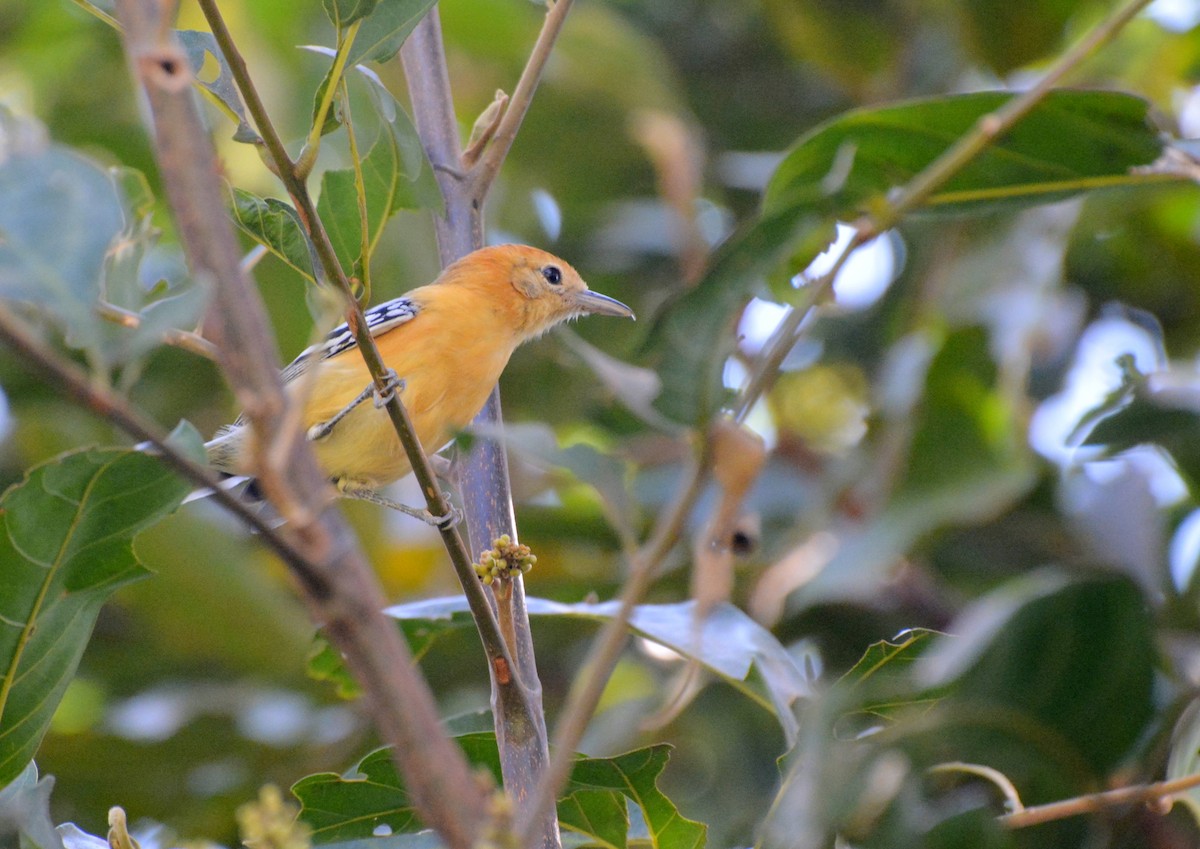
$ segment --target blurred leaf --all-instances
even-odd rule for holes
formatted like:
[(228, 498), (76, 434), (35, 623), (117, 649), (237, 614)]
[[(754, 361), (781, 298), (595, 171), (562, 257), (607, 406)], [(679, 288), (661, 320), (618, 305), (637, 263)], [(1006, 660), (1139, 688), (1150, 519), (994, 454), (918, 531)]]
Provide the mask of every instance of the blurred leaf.
[(987, 337), (979, 327), (958, 329), (944, 340), (926, 372), (924, 394), (916, 410), (910, 414), (912, 434), (908, 455), (891, 498), (881, 514), (867, 524), (843, 530), (835, 557), (812, 579), (789, 599), (789, 609), (793, 611), (827, 600), (860, 598), (874, 595), (894, 564), (924, 535), (948, 525), (978, 522), (1001, 513), (1036, 482), (1036, 469), (1016, 412), (997, 383), (997, 369), (990, 356)]
[(38, 304), (56, 317), (88, 348), (98, 342), (98, 322), (93, 313), (107, 253), (112, 242), (124, 225), (124, 212), (119, 193), (107, 170), (60, 145), (48, 143), (40, 126), (14, 118), (8, 111), (0, 109), (0, 297)]
[[(378, 4), (362, 24), (348, 56), (347, 66), (352, 66), (366, 60), (384, 62), (394, 56), (410, 33), (437, 0), (379, 0)], [(353, 2), (353, 0), (331, 0), (335, 2)]]
[(502, 440), (511, 452), (552, 473), (559, 469), (569, 471), (573, 479), (594, 489), (603, 503), (608, 521), (619, 530), (631, 533), (636, 526), (638, 510), (630, 488), (631, 465), (626, 461), (586, 443), (576, 443), (562, 449), (552, 428), (545, 424), (533, 423), (506, 424), (503, 428), (489, 428), (474, 424), (469, 431), (471, 435)]
[[(1168, 781), (1179, 779), (1200, 773), (1200, 701), (1194, 700), (1183, 713), (1177, 722), (1173, 733), (1165, 778)], [(1174, 797), (1173, 801), (1184, 804), (1192, 816), (1200, 824), (1200, 788), (1194, 787)]]
[(913, 13), (906, 4), (898, 2), (843, 2), (839, 0), (766, 0), (765, 7), (774, 30), (773, 35), (789, 47), (799, 61), (813, 64), (858, 95), (856, 99), (871, 100), (871, 93), (889, 73), (903, 51), (903, 41), (895, 38), (896, 31), (911, 31)]
[(797, 271), (802, 269), (833, 240), (835, 234), (833, 220), (794, 207), (766, 212), (725, 242), (700, 282), (659, 315), (651, 336), (663, 389), (656, 406), (661, 413), (678, 422), (701, 428), (720, 407), (728, 394), (720, 383), (725, 360), (734, 351), (734, 324), (746, 302), (763, 286), (766, 275), (788, 261)]
[(1041, 572), (1014, 580), (968, 607), (949, 629), (953, 636), (944, 637), (920, 660), (916, 672), (918, 679), (932, 686), (953, 686), (949, 698), (961, 708), (984, 706), (1005, 711), (1014, 725), (1032, 722), (1025, 735), (1055, 732), (1101, 776), (1124, 758), (1154, 712), (1153, 692), (1156, 658), (1153, 626), (1137, 586), (1127, 578), (1105, 576), (1072, 581), (1059, 573)]
[(658, 413), (652, 405), (662, 391), (662, 381), (656, 372), (620, 360), (589, 343), (576, 333), (565, 327), (561, 327), (556, 330), (557, 337), (588, 366), (608, 391), (633, 413), (650, 426), (670, 432), (678, 431), (678, 427)]
[(7, 786), (0, 788), (0, 845), (28, 847), (35, 849), (63, 849), (63, 843), (51, 820), (49, 807), (50, 795), (54, 785), (54, 778), (49, 776), (39, 780), (37, 767), (31, 760)]
[(331, 21), (337, 29), (342, 29), (357, 20), (370, 14), (374, 11), (380, 0), (323, 0), (323, 5)]
[(1140, 445), (1155, 444), (1168, 452), (1193, 492), (1200, 492), (1200, 379), (1193, 371), (1180, 369), (1147, 375), (1138, 374), (1131, 356), (1126, 355), (1117, 359), (1123, 370), (1123, 383), (1083, 417), (1075, 431), (1075, 437), (1083, 437), (1083, 445), (1105, 447), (1107, 455), (1115, 455)]
[(311, 246), (298, 214), (292, 206), (275, 198), (262, 198), (246, 190), (233, 188), (233, 210), (235, 222), (250, 236), (311, 283), (315, 283), (314, 270), (315, 266)]
[[(70, 454), (37, 467), (0, 499), (5, 532), (0, 538), (0, 561), (7, 565), (0, 575), (0, 624), (0, 670), (0, 784), (14, 778), (31, 758), (77, 666), (102, 603), (114, 589), (148, 574), (133, 552), (132, 539), (141, 530), (173, 511), (191, 487), (156, 459), (143, 453), (113, 449), (92, 449)], [(195, 446), (200, 441), (188, 424), (175, 434)]]
[(102, 838), (85, 832), (72, 823), (65, 823), (56, 828), (61, 838), (64, 849), (111, 849), (106, 838)]
[[(230, 68), (212, 33), (204, 31), (180, 30), (177, 34), (183, 46), (197, 84), (210, 93), (215, 101), (237, 126), (233, 137), (235, 141), (246, 143), (261, 143), (261, 138), (250, 126)], [(206, 81), (201, 77), (207, 56), (212, 56), (218, 67), (218, 75), (211, 81)]]
[[(631, 630), (644, 638), (669, 648), (686, 658), (692, 659), (765, 708), (773, 709), (789, 742), (795, 738), (797, 728), (794, 712), (797, 700), (811, 695), (810, 683), (785, 649), (773, 635), (731, 604), (717, 604), (702, 622), (696, 622), (694, 602), (661, 605), (643, 604), (635, 608), (630, 621)], [(393, 606), (384, 612), (404, 623), (423, 623), (446, 630), (447, 621), (459, 628), (472, 627), (465, 598), (449, 597)], [(532, 617), (550, 616), (603, 622), (613, 617), (619, 609), (618, 601), (567, 604), (531, 597), (526, 602)]]
[[(925, 201), (923, 210), (951, 214), (1052, 202), (1096, 188), (1157, 181), (1161, 178), (1131, 173), (1134, 168), (1152, 163), (1162, 152), (1163, 143), (1148, 119), (1149, 103), (1141, 98), (1120, 92), (1056, 90), (1040, 103), (1015, 127), (976, 157)], [(895, 188), (907, 184), (985, 116), (998, 110), (1014, 96), (1006, 92), (984, 92), (935, 98), (845, 113), (799, 139), (771, 178), (763, 205), (767, 213), (792, 208), (849, 218), (868, 210)]]
[(1069, 22), (1080, 9), (1089, 5), (1079, 0), (1038, 0), (1034, 2), (1014, 2), (1010, 0), (966, 0), (960, 7), (964, 15), (967, 33), (977, 53), (1001, 76), (1049, 54), (1061, 45)]
[[(682, 817), (675, 806), (659, 790), (656, 783), (669, 757), (669, 747), (660, 745), (610, 758), (577, 758), (562, 799), (557, 803), (562, 826), (600, 841), (603, 846), (626, 847), (629, 822), (622, 796), (639, 805), (650, 832), (650, 846), (686, 849), (704, 846), (706, 827)], [(293, 792), (302, 804), (301, 818), (311, 825), (316, 845), (371, 836), (379, 826), (387, 826), (394, 832), (406, 833), (422, 829), (388, 749), (380, 749), (368, 755), (343, 777), (328, 772), (307, 777), (293, 785)], [(471, 764), (489, 770), (497, 782), (501, 781), (499, 758), (493, 733), (478, 733), (457, 738)]]

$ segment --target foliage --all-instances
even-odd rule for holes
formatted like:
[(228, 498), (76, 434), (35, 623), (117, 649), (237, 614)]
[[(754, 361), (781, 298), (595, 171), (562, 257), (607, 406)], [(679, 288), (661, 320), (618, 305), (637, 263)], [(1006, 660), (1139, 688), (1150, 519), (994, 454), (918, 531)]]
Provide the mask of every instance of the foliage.
[[(629, 624), (635, 638), (608, 683), (557, 808), (570, 845), (935, 847), (1172, 846), (1200, 841), (1195, 789), (1170, 813), (1122, 808), (1025, 829), (1000, 818), (1026, 806), (1197, 772), (1200, 423), (1197, 366), (1200, 196), (1182, 137), (1196, 134), (1188, 75), (1200, 50), (1196, 26), (1142, 15), (885, 233), (868, 242), (866, 226), (955, 144), (974, 133), (1108, 10), (1097, 2), (835, 3), (830, 0), (621, 0), (574, 7), (488, 205), (489, 238), (545, 244), (645, 319), (635, 326), (580, 325), (516, 356), (503, 381), (519, 527), (539, 560), (528, 581), (548, 726), (555, 728), (597, 625), (613, 619), (635, 546), (678, 501), (677, 484), (723, 417), (763, 436), (768, 460), (745, 500), (732, 498), (725, 468), (703, 490)], [(387, 750), (372, 750), (371, 730), (338, 699), (357, 692), (338, 654), (321, 641), (309, 662), (311, 627), (259, 543), (203, 502), (173, 513), (189, 487), (148, 452), (78, 446), (121, 442), (111, 423), (57, 393), (6, 352), (0, 362), (0, 474), (9, 487), (0, 504), (0, 840), (57, 849), (51, 823), (73, 820), (98, 835), (113, 801), (189, 835), (233, 843), (233, 809), (268, 782), (291, 787), (319, 845), (429, 845)], [(206, 280), (188, 280), (116, 34), (102, 22), (112, 5), (81, 0), (5, 11), (0, 72), (19, 94), (0, 116), (0, 307), (166, 427), (186, 418), (207, 434), (235, 413), (210, 364), (161, 342), (201, 326)], [(221, 2), (289, 153), (304, 162), (334, 254), (365, 300), (381, 301), (433, 277), (432, 217), (447, 208), (426, 149), (395, 56), (431, 0), (330, 0), (309, 4)], [(327, 327), (332, 299), (304, 214), (262, 163), (263, 139), (206, 24), (184, 3), (178, 32), (205, 99), (245, 247), (267, 254), (254, 270), (286, 360)], [(486, 667), (436, 538), (370, 506), (346, 507), (392, 599), (392, 614), (439, 697), (448, 728), (466, 726), (490, 705)], [(511, 93), (544, 16), (539, 4), (459, 0), (440, 5), (460, 123), (468, 127), (503, 87)], [(474, 732), (455, 738), (473, 763), (499, 779), (495, 736)], [(800, 318), (797, 338), (771, 342), (787, 309)], [(861, 238), (835, 278), (825, 276), (856, 227)], [(177, 444), (198, 457), (198, 436), (184, 426)], [(763, 398), (745, 395), (764, 369)]]

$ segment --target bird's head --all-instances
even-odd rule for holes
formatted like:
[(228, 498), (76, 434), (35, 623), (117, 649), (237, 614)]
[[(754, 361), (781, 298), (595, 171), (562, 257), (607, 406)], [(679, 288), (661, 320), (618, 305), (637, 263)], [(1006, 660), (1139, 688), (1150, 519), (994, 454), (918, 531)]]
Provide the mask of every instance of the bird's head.
[(502, 245), (481, 249), (468, 255), (446, 271), (451, 271), (461, 264), (467, 267), (467, 272), (463, 277), (486, 283), (500, 302), (510, 311), (513, 325), (523, 339), (538, 336), (562, 321), (589, 314), (634, 318), (633, 310), (619, 301), (591, 290), (572, 266), (550, 253), (525, 245)]

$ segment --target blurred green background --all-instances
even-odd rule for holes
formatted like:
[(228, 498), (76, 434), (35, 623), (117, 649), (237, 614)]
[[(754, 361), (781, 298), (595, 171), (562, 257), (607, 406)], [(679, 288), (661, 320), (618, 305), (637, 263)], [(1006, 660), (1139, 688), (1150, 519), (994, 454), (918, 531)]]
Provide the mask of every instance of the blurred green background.
[[(1074, 576), (1099, 568), (1131, 576), (1155, 625), (1160, 663), (1154, 718), (1141, 721), (1141, 771), (1161, 766), (1165, 736), (1200, 675), (1195, 544), (1176, 531), (1193, 512), (1193, 494), (1158, 453), (1082, 468), (1065, 446), (1069, 430), (1114, 382), (1113, 359), (1132, 350), (1143, 372), (1195, 358), (1200, 329), (1200, 192), (1181, 186), (1095, 195), (1084, 202), (961, 221), (915, 219), (873, 255), (883, 269), (861, 268), (788, 365), (788, 372), (751, 420), (774, 450), (752, 500), (755, 546), (739, 561), (736, 598), (832, 681), (873, 643), (909, 626), (943, 628), (980, 594), (1049, 564)], [(487, 210), (490, 239), (534, 243), (568, 258), (594, 287), (634, 306), (638, 325), (583, 321), (570, 330), (613, 356), (644, 366), (653, 362), (652, 327), (691, 283), (710, 248), (757, 207), (761, 189), (783, 150), (810, 128), (847, 110), (910, 97), (1025, 84), (1111, 6), (1082, 0), (581, 0), (572, 14)], [(304, 674), (313, 630), (276, 564), (211, 504), (194, 503), (142, 536), (135, 547), (156, 576), (120, 592), (102, 615), (92, 644), (37, 760), (57, 781), (54, 816), (102, 834), (109, 805), (164, 822), (181, 835), (234, 843), (232, 810), (268, 781), (286, 786), (307, 773), (348, 768), (373, 742), (358, 710)], [(710, 823), (711, 846), (749, 844), (770, 803), (785, 740), (771, 715), (727, 688), (713, 685), (662, 731), (639, 731), (637, 718), (654, 711), (677, 665), (634, 650), (618, 670), (585, 748), (607, 754), (663, 738), (678, 745), (663, 785), (684, 814)], [(0, 0), (0, 101), (47, 124), (51, 135), (103, 162), (142, 169), (159, 193), (146, 135), (115, 32), (67, 0)], [(651, 517), (672, 490), (682, 452), (624, 408), (560, 334), (518, 351), (501, 384), (509, 423), (548, 423), (562, 440), (611, 448), (633, 464), (640, 516)], [(981, 484), (964, 468), (955, 503), (920, 503), (921, 516), (899, 519), (884, 509), (904, 479), (922, 365), (948, 337), (959, 339), (955, 362), (987, 361), (998, 450)], [(518, 459), (514, 464), (522, 537), (539, 556), (529, 593), (569, 601), (610, 596), (622, 577), (618, 545), (591, 490), (555, 481)], [(1131, 91), (1150, 99), (1164, 128), (1193, 136), (1200, 121), (1200, 4), (1159, 2), (1070, 81)], [(333, 43), (320, 3), (227, 0), (221, 4), (277, 125), (296, 150), (325, 64), (297, 45)], [(443, 0), (440, 7), (460, 121), (465, 132), (499, 87), (511, 91), (539, 25), (543, 8), (524, 0)], [(121, 436), (0, 355), (7, 433), (0, 445), (0, 487), (17, 481), (28, 466), (77, 445), (122, 443)], [(183, 352), (165, 349), (111, 377), (165, 427), (185, 417), (207, 435), (237, 413), (214, 367)], [(366, 505), (345, 505), (395, 601), (455, 592), (436, 533)], [(433, 279), (437, 255), (426, 213), (399, 213), (375, 262), (376, 302)], [(473, 635), (440, 642), (422, 662), (448, 715), (487, 708), (486, 673)], [(255, 270), (286, 362), (309, 342), (313, 329), (301, 280), (270, 256)], [(534, 625), (551, 723), (592, 631), (564, 623)], [(210, 112), (228, 180), (264, 195), (280, 193), (252, 149), (228, 140), (233, 128)], [(841, 575), (799, 594), (806, 562), (829, 562), (818, 550), (822, 530), (842, 537)], [(743, 318), (743, 356), (751, 355), (778, 312), (765, 298)], [(652, 594), (659, 601), (687, 597), (686, 556), (679, 554)], [(1144, 845), (1137, 825), (1124, 821), (1103, 835), (1115, 844)], [(1176, 814), (1156, 828), (1200, 840), (1185, 817)], [(393, 92), (406, 99), (398, 63), (378, 69)], [(184, 0), (179, 28), (205, 28), (197, 8)], [(171, 243), (171, 221), (161, 208), (154, 219)]]

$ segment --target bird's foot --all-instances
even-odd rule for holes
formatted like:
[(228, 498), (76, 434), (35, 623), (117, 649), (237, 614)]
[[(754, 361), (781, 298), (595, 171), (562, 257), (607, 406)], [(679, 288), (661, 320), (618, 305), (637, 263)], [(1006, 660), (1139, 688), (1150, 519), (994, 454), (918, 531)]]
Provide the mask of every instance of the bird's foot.
[(374, 401), (374, 405), (377, 409), (382, 408), (388, 404), (394, 396), (397, 390), (402, 391), (405, 387), (405, 381), (399, 378), (396, 372), (390, 368), (386, 370), (384, 386), (381, 390), (373, 385), (368, 388), (373, 390)]
[(446, 530), (459, 524), (463, 517), (462, 511), (450, 503), (450, 493), (443, 493), (443, 498), (451, 507), (446, 515), (435, 515), (427, 509), (416, 508), (387, 498), (365, 484), (343, 478), (335, 480), (335, 486), (340, 494), (345, 497), (365, 501), (394, 510), (419, 520), (440, 530)]

